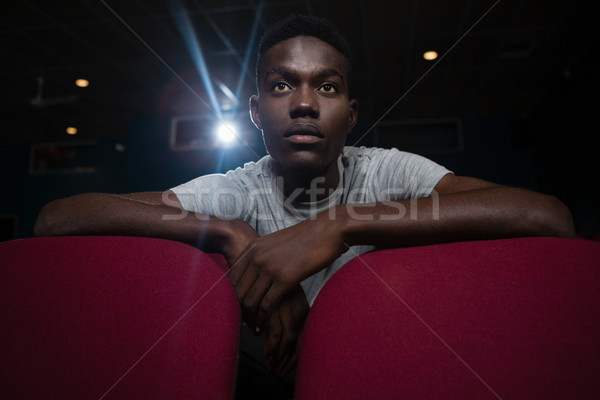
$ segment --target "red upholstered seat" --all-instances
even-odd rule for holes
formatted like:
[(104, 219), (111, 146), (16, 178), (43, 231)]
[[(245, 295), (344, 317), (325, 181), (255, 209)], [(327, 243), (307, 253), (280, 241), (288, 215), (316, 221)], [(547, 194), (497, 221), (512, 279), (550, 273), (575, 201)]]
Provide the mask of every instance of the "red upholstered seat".
[(25, 239), (0, 243), (0, 349), (0, 399), (60, 398), (76, 399), (233, 399), (239, 340), (240, 312), (233, 288), (221, 270), (207, 255), (192, 247), (180, 243), (157, 239), (126, 237), (62, 237)]
[(525, 238), (519, 239), (469, 242), (379, 251), (367, 254), (353, 260), (332, 277), (316, 300), (306, 323), (296, 382), (296, 400), (346, 399), (600, 399), (600, 243), (579, 239)]

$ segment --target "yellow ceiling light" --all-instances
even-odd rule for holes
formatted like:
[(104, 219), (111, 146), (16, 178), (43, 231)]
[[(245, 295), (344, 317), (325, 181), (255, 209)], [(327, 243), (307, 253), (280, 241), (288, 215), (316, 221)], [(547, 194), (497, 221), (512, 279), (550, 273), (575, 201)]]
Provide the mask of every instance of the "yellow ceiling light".
[(428, 61), (434, 60), (438, 57), (438, 53), (435, 51), (427, 51), (423, 54), (423, 58), (426, 60), (430, 60)]
[(70, 135), (74, 135), (77, 134), (78, 131), (77, 128), (71, 126), (66, 128), (66, 133)]
[(85, 87), (89, 86), (89, 81), (85, 79), (81, 79), (81, 78), (75, 81), (76, 86), (84, 88)]

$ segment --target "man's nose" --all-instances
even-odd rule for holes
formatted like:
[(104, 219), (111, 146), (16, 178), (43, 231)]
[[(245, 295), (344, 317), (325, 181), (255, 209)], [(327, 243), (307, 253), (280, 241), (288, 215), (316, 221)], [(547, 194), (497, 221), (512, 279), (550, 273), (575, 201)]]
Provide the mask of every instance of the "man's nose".
[(319, 118), (319, 107), (317, 93), (312, 88), (306, 87), (299, 87), (297, 89), (291, 105), (290, 106), (290, 117), (295, 118), (308, 117), (315, 118)]

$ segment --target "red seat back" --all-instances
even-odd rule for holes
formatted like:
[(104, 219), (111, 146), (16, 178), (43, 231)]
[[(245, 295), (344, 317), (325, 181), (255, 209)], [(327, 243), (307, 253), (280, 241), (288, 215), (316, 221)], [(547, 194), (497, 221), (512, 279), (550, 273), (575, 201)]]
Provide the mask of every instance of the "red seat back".
[(341, 399), (552, 399), (600, 399), (600, 243), (579, 239), (527, 238), (518, 239), (470, 242), (379, 251), (363, 255), (349, 263), (330, 279), (314, 303), (305, 327), (296, 383), (296, 400)]
[(210, 257), (196, 249), (181, 243), (157, 239), (126, 237), (62, 237), (25, 239), (0, 243), (0, 335), (1, 341), (0, 398), (131, 399), (233, 399), (239, 340), (240, 314), (235, 294), (227, 278)]

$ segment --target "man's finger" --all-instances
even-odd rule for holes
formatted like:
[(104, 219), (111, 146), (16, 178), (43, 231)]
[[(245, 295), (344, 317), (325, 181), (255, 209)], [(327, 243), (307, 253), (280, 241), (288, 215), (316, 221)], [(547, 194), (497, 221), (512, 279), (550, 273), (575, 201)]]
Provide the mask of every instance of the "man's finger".
[(244, 274), (249, 264), (247, 258), (243, 257), (243, 253), (242, 256), (238, 257), (231, 265), (228, 272), (230, 281), (235, 287), (240, 279)]
[(271, 314), (271, 316), (269, 319), (267, 327), (266, 344), (265, 349), (264, 356), (270, 361), (269, 366), (270, 369), (274, 368), (276, 364), (274, 365), (273, 355), (277, 353), (278, 348), (279, 348), (282, 335), (282, 327), (279, 316), (279, 313), (276, 311)]
[[(253, 322), (252, 326), (257, 327), (262, 330), (266, 327), (258, 322), (258, 318), (260, 305), (268, 291), (270, 290), (272, 283), (271, 279), (262, 275), (256, 276), (254, 281), (244, 294), (242, 298), (242, 306), (253, 318), (251, 322)], [(267, 318), (270, 314), (270, 311), (269, 314), (264, 316), (264, 323), (268, 322)]]
[(288, 375), (295, 367), (297, 364), (299, 356), (300, 343), (299, 339), (296, 343), (294, 350), (288, 356), (281, 370), (281, 375), (284, 376)]
[(279, 317), (282, 331), (282, 336), (279, 345), (276, 357), (278, 364), (286, 358), (294, 347), (297, 335), (297, 331), (296, 322), (293, 317), (292, 308), (289, 301), (283, 301), (274, 313), (277, 313)]
[[(269, 287), (263, 288), (266, 289), (262, 292), (262, 296), (256, 295), (257, 300), (260, 296), (260, 300), (255, 303), (258, 304), (256, 324), (259, 328), (263, 328), (269, 316), (280, 302), (285, 293), (282, 289), (279, 289), (269, 281)], [(259, 293), (257, 287), (257, 294)]]

